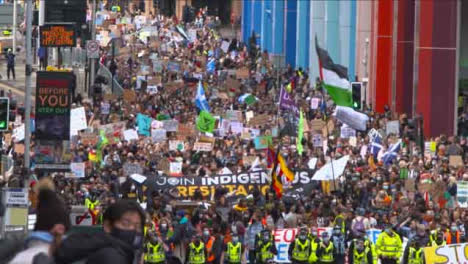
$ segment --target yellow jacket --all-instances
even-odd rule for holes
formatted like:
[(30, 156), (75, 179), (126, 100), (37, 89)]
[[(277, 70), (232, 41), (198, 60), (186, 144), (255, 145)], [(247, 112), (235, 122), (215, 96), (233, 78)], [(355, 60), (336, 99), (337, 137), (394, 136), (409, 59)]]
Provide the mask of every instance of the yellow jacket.
[(392, 231), (392, 236), (388, 235), (386, 232), (382, 232), (378, 237), (377, 241), (376, 242), (376, 252), (379, 258), (380, 257), (385, 257), (398, 259), (401, 257), (402, 251), (402, 242), (400, 236), (396, 233)]

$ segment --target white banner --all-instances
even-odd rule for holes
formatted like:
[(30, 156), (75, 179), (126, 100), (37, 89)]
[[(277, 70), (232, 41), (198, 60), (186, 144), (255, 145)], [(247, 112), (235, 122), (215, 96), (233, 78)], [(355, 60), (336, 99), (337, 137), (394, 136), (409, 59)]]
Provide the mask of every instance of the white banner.
[(328, 163), (319, 169), (314, 175), (312, 179), (315, 180), (333, 180), (338, 178), (343, 173), (349, 159), (349, 155), (347, 155), (337, 160), (333, 160), (332, 162)]
[(70, 116), (70, 136), (78, 135), (78, 131), (82, 130), (87, 129), (87, 122), (86, 118), (85, 109), (84, 107), (81, 107), (77, 108), (71, 109)]
[(468, 182), (466, 181), (458, 181), (457, 184), (457, 197), (458, 205), (462, 208), (468, 208)]
[(349, 107), (337, 106), (334, 115), (338, 120), (347, 125), (357, 130), (364, 131), (366, 130), (366, 124), (368, 120), (368, 116), (362, 113), (358, 112), (353, 109)]
[(461, 244), (453, 244), (444, 246), (436, 247), (424, 247), (424, 253), (426, 264), (447, 263), (468, 263), (468, 253), (467, 251), (468, 243)]

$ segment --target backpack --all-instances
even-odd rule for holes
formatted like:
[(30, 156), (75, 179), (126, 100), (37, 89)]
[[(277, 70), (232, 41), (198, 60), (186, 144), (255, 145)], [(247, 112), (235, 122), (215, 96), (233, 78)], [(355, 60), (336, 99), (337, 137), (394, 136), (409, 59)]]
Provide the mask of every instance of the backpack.
[(356, 234), (357, 234), (358, 229), (359, 230), (366, 230), (364, 223), (365, 218), (363, 217), (361, 217), (360, 220), (356, 220), (356, 221), (352, 229), (353, 233)]

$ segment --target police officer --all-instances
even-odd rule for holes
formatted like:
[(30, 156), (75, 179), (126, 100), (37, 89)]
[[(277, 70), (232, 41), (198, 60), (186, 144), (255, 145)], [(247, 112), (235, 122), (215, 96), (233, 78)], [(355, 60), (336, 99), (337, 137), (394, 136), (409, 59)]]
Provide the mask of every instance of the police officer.
[(423, 248), (425, 244), (426, 239), (422, 236), (418, 234), (410, 241), (409, 241), (405, 249), (403, 256), (403, 264), (424, 264), (425, 262), (423, 252)]
[(311, 242), (312, 247), (312, 251), (311, 255), (309, 259), (309, 263), (315, 263), (318, 261), (317, 254), (317, 250), (320, 244), (321, 240), (318, 235), (318, 232), (317, 227), (313, 227), (311, 228), (311, 232), (309, 235), (309, 239)]
[(296, 238), (289, 246), (288, 252), (289, 258), (293, 264), (304, 264), (308, 263), (312, 253), (312, 247), (311, 242), (308, 236), (308, 232), (307, 227), (304, 227), (300, 228), (299, 233)]
[(444, 238), (444, 234), (440, 229), (433, 231), (430, 236), (430, 243), (432, 247), (442, 246), (446, 245), (445, 236)]
[(353, 241), (354, 245), (353, 252), (349, 256), (349, 263), (352, 264), (372, 264), (374, 263), (374, 259), (373, 257), (371, 248), (367, 246), (365, 246), (365, 239), (361, 238), (357, 238)]
[(91, 190), (90, 194), (85, 200), (85, 205), (89, 210), (94, 211), (96, 208), (100, 203), (100, 202), (98, 198), (98, 194), (96, 190)]
[(345, 237), (341, 230), (340, 226), (336, 225), (333, 229), (332, 234), (332, 240), (335, 250), (335, 256), (336, 254), (335, 263), (338, 264), (344, 264), (345, 262), (346, 248), (346, 244)]
[(243, 258), (245, 249), (239, 240), (239, 235), (238, 237), (237, 233), (233, 233), (232, 238), (232, 240), (225, 245), (224, 250), (221, 256), (221, 260), (220, 263), (234, 264), (238, 264), (243, 263)]
[(393, 229), (392, 225), (387, 225), (384, 232), (379, 235), (376, 244), (376, 251), (379, 258), (382, 264), (397, 264), (401, 256), (402, 252), (402, 242), (400, 237)]
[(259, 236), (257, 240), (256, 246), (255, 253), (257, 257), (257, 263), (263, 264), (267, 263), (272, 260), (273, 260), (274, 256), (277, 255), (277, 251), (273, 237), (270, 230), (266, 228), (259, 233)]
[(378, 261), (377, 256), (373, 242), (367, 237), (366, 232), (363, 228), (359, 228), (355, 229), (355, 237), (351, 242), (348, 251), (348, 258), (350, 259), (349, 263), (353, 263), (352, 260), (353, 257), (355, 252), (355, 249), (357, 245), (356, 243), (361, 239), (364, 243), (364, 251), (368, 250), (372, 256), (374, 264), (377, 264)]
[(194, 239), (188, 246), (187, 251), (188, 253), (185, 262), (187, 264), (204, 264), (206, 263), (207, 255), (205, 244), (203, 243), (202, 238), (200, 235), (196, 235)]
[(166, 259), (165, 251), (164, 249), (164, 245), (161, 240), (154, 232), (150, 232), (148, 235), (148, 241), (145, 246), (144, 251), (144, 263), (147, 264), (158, 264), (165, 263)]
[(335, 252), (333, 242), (330, 241), (330, 236), (327, 232), (323, 232), (321, 236), (322, 238), (322, 243), (321, 241), (317, 250), (318, 263), (323, 264), (335, 263)]

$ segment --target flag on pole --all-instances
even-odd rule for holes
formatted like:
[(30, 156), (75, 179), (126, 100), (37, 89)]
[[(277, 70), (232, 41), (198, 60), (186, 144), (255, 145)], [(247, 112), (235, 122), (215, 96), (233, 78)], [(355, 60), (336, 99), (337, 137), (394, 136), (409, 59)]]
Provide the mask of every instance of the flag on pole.
[(267, 167), (268, 169), (272, 169), (275, 165), (275, 159), (276, 155), (272, 145), (268, 145), (270, 146), (267, 149)]
[(278, 174), (281, 178), (281, 176), (285, 176), (288, 181), (291, 182), (294, 180), (294, 173), (289, 169), (285, 160), (282, 155), (278, 152), (277, 155), (277, 162), (279, 165), (279, 169)]
[(303, 150), (302, 139), (303, 141), (304, 126), (304, 122), (303, 113), (301, 109), (300, 114), (300, 115), (298, 127), (298, 136), (296, 139), (296, 143), (297, 151), (299, 155), (302, 155)]
[(242, 95), (238, 98), (238, 102), (240, 103), (244, 103), (248, 105), (250, 105), (258, 101), (258, 98), (253, 95), (249, 93), (247, 93)]
[(400, 152), (401, 144), (401, 138), (397, 143), (393, 144), (384, 154), (382, 158), (384, 165), (388, 165), (392, 164), (393, 160), (397, 157), (399, 150)]
[(216, 69), (216, 63), (215, 58), (211, 57), (208, 61), (206, 65), (206, 71), (209, 73), (214, 73), (214, 72)]
[(196, 107), (201, 111), (205, 111), (210, 112), (210, 108), (208, 102), (206, 98), (205, 93), (202, 82), (200, 80), (197, 89), (197, 91), (195, 101)]
[(375, 159), (377, 159), (378, 154), (382, 148), (382, 138), (380, 134), (379, 134), (375, 136), (371, 142), (370, 147), (370, 151)]
[(352, 107), (352, 88), (350, 83), (347, 78), (348, 78), (347, 68), (341, 65), (335, 64), (329, 55), (327, 51), (321, 48), (318, 43), (317, 36), (315, 39), (316, 46), (316, 50), (319, 61), (319, 69), (320, 77), (323, 83), (323, 87), (325, 88), (332, 98), (336, 105)]

